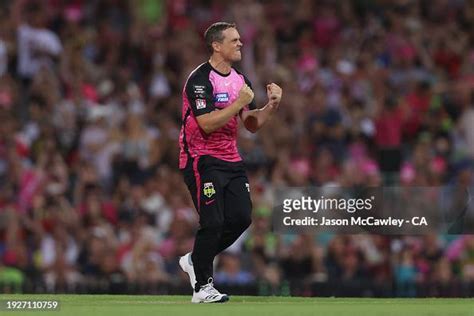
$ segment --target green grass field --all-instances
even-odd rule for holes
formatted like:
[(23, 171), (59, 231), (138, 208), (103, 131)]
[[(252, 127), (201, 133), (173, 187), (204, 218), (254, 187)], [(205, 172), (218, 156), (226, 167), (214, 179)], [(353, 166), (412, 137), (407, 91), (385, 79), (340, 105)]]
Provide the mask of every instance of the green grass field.
[(0, 310), (0, 315), (33, 315), (37, 316), (46, 315), (116, 316), (114, 315), (132, 316), (151, 315), (155, 316), (164, 315), (177, 316), (181, 315), (198, 316), (204, 315), (245, 316), (273, 316), (277, 315), (294, 316), (303, 315), (340, 316), (344, 315), (357, 316), (388, 316), (393, 315), (412, 316), (432, 315), (474, 316), (474, 299), (383, 299), (349, 298), (306, 298), (284, 297), (259, 297), (237, 296), (232, 297), (230, 302), (223, 304), (191, 304), (189, 296), (142, 296), (108, 295), (0, 295), (0, 300), (60, 300), (60, 311), (36, 311), (32, 312)]

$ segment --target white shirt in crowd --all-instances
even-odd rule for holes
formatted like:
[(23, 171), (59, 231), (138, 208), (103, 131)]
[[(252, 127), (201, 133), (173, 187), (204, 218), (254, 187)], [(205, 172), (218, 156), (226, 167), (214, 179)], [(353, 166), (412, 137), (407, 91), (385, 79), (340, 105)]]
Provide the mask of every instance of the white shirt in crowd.
[(18, 61), (17, 70), (20, 76), (27, 78), (32, 78), (42, 66), (50, 66), (52, 63), (52, 57), (60, 54), (62, 50), (62, 46), (59, 37), (53, 32), (47, 29), (34, 28), (26, 24), (23, 24), (19, 26), (17, 34), (18, 38)]
[(7, 47), (4, 41), (0, 39), (0, 77), (4, 75), (7, 71), (8, 65)]

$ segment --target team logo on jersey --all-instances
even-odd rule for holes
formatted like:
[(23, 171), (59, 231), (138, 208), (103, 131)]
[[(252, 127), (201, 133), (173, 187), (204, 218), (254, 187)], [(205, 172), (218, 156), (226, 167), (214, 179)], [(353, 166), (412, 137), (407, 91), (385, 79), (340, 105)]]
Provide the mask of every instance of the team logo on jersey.
[(206, 100), (204, 99), (196, 99), (195, 104), (196, 102), (196, 109), (202, 109), (206, 108)]
[(246, 187), (248, 191), (249, 193), (250, 191), (249, 183), (245, 183)]
[(229, 100), (229, 94), (227, 93), (216, 93), (214, 97), (214, 101), (217, 103), (221, 103), (228, 102)]
[(208, 183), (204, 183), (203, 192), (206, 197), (211, 198), (216, 192), (215, 190), (212, 182), (206, 182)]

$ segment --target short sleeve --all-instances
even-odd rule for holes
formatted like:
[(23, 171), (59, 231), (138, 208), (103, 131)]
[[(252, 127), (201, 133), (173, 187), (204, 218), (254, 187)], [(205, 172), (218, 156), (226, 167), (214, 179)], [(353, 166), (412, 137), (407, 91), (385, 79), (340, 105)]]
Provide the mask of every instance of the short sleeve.
[[(255, 99), (254, 97), (252, 101), (248, 106), (248, 110), (253, 110), (257, 108), (256, 101), (255, 103)], [(244, 75), (242, 75), (244, 79), (246, 84), (253, 90), (252, 85), (249, 79)]]
[(213, 90), (212, 86), (208, 78), (204, 78), (204, 76), (196, 74), (189, 78), (185, 88), (186, 95), (188, 99), (191, 108), (195, 117), (214, 111), (215, 107), (214, 105)]

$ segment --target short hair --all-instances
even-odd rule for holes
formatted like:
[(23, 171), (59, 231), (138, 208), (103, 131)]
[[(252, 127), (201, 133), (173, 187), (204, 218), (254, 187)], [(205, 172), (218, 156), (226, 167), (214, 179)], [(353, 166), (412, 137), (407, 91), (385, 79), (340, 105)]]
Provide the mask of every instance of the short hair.
[(215, 42), (219, 42), (221, 43), (223, 41), (224, 37), (222, 33), (223, 31), (229, 28), (236, 28), (236, 27), (235, 23), (219, 22), (217, 22), (208, 27), (204, 34), (204, 38), (208, 49), (212, 54), (213, 50), (212, 43)]

